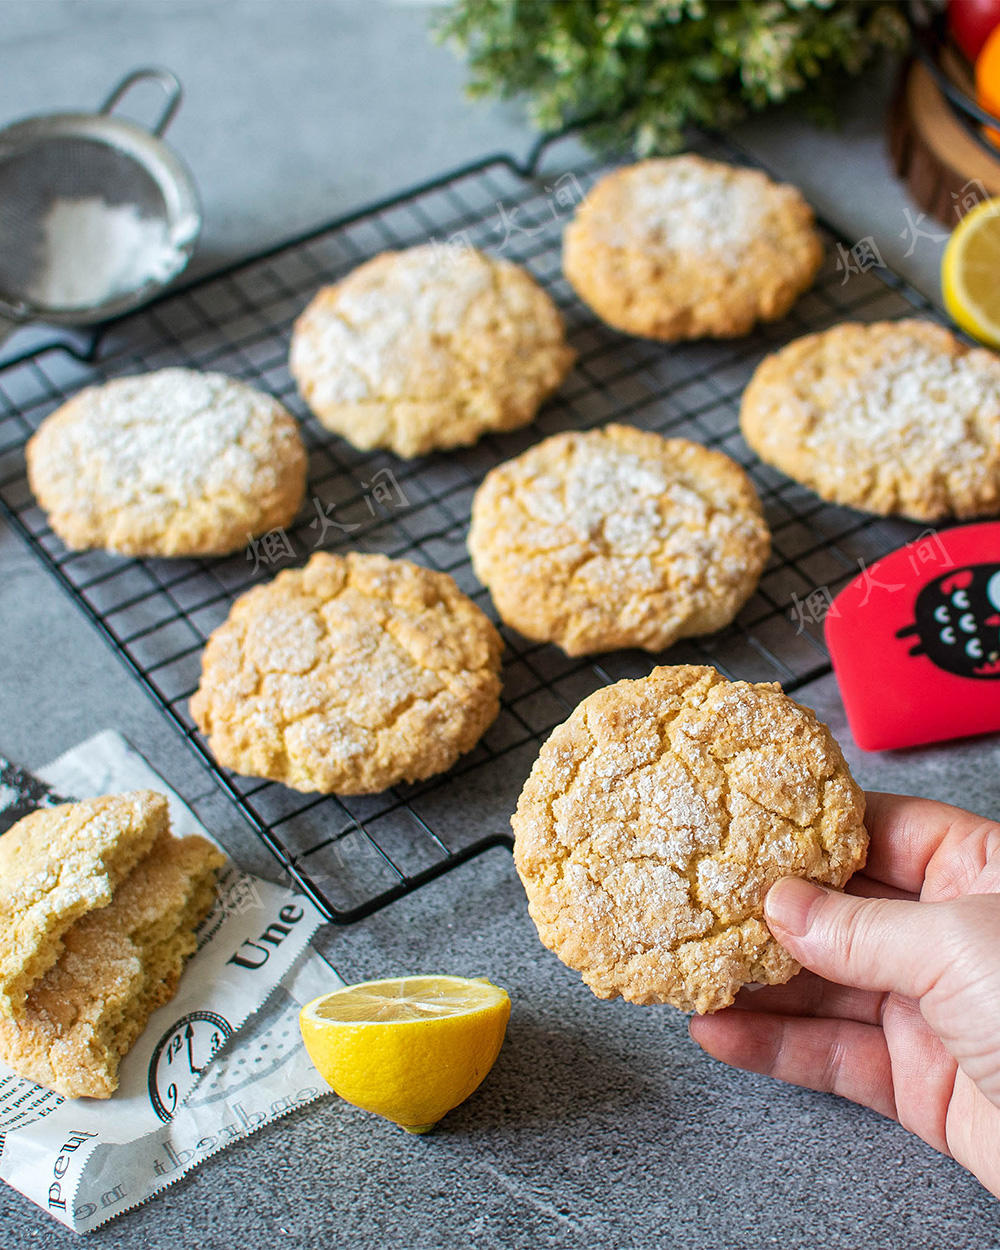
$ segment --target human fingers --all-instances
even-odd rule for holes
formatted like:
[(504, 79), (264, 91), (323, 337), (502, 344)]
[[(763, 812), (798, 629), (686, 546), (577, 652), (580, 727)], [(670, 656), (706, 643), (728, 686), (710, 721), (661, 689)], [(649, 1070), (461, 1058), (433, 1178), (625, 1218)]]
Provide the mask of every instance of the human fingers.
[(988, 1100), (975, 1083), (960, 1070), (955, 1077), (954, 1088), (947, 1115), (947, 1139), (950, 1150), (956, 1159), (971, 1171), (994, 1196), (1000, 1198), (1000, 1108)]
[(780, 985), (745, 988), (738, 993), (732, 1007), (737, 1010), (795, 1016), (811, 1016), (854, 1020), (861, 1023), (880, 1024), (885, 994), (876, 991), (862, 990), (833, 983), (804, 969), (789, 981)]
[(775, 938), (806, 967), (826, 979), (864, 990), (893, 991), (900, 1000), (919, 1000), (919, 1013), (947, 1051), (995, 1106), (1000, 1102), (1000, 895), (970, 894), (944, 902), (914, 902), (854, 897), (820, 887), (800, 878), (784, 878), (771, 888), (765, 900), (765, 918)]
[(727, 1009), (713, 1015), (691, 1017), (688, 1028), (694, 1041), (711, 1056), (731, 1065), (822, 1092), (830, 1092), (870, 1107), (888, 1117), (896, 1118), (891, 1067), (885, 1036), (879, 1027), (850, 1020), (805, 1018)]
[(920, 897), (917, 893), (904, 890), (869, 876), (867, 872), (854, 873), (844, 888), (846, 893), (864, 897), (876, 897), (901, 899), (914, 901)]
[(965, 894), (1000, 894), (1000, 824), (982, 817), (969, 822), (962, 822), (951, 831), (932, 856), (927, 866), (921, 897), (929, 902), (950, 899)]
[(865, 820), (870, 839), (865, 875), (914, 894), (919, 893), (930, 863), (944, 843), (955, 846), (974, 836), (990, 823), (980, 817), (956, 807), (931, 800), (879, 792), (867, 792)]
[(774, 937), (804, 966), (828, 980), (865, 990), (894, 991), (903, 996), (920, 999), (944, 972), (948, 957), (945, 935), (950, 926), (950, 904), (857, 897), (830, 890), (803, 879), (787, 877), (773, 885), (765, 898), (765, 918)]
[(956, 1061), (924, 1018), (917, 1001), (894, 994), (884, 995), (882, 1022), (890, 1057), (898, 1119), (903, 1126), (916, 1133), (935, 1148), (945, 1153), (949, 1152), (946, 1123), (957, 1067)]

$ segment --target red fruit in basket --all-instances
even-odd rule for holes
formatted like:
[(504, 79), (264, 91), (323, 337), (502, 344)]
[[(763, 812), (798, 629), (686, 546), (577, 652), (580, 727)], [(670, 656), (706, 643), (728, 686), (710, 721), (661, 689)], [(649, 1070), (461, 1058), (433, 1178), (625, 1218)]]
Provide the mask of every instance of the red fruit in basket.
[(1000, 0), (949, 0), (947, 11), (948, 30), (955, 42), (970, 62), (975, 62), (988, 37), (1000, 24)]

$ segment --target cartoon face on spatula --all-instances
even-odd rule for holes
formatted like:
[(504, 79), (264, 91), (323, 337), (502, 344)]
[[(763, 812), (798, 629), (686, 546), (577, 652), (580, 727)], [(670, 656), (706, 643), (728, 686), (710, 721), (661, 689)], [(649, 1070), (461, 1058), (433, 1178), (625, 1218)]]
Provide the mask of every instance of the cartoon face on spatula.
[(925, 655), (942, 669), (966, 678), (1000, 679), (1000, 563), (989, 563), (965, 567), (939, 577), (921, 590), (915, 603), (915, 621), (897, 632), (899, 638), (916, 635), (918, 640), (908, 653), (912, 656)]
[(923, 536), (867, 567), (836, 596), (825, 619), (825, 634), (854, 738), (866, 750), (900, 748), (1000, 730), (1000, 520), (964, 525)]

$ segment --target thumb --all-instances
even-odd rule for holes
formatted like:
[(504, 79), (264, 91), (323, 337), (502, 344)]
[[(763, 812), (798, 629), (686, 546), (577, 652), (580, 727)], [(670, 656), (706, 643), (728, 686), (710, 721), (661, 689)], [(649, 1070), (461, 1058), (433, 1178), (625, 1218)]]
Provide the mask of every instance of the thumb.
[(951, 911), (950, 904), (862, 898), (821, 887), (801, 878), (784, 878), (771, 887), (765, 899), (765, 919), (775, 939), (806, 968), (831, 981), (858, 988), (894, 992), (912, 998), (921, 998), (943, 973), (948, 957)]

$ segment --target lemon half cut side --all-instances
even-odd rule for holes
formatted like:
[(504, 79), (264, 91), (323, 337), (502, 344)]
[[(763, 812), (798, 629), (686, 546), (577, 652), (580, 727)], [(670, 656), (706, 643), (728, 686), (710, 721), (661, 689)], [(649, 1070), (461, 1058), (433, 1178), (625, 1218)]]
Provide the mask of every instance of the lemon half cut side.
[(994, 348), (1000, 347), (1000, 197), (983, 201), (965, 216), (954, 230), (943, 255), (941, 272), (942, 292), (947, 310), (958, 325), (974, 337)]
[(299, 1022), (306, 1049), (316, 1068), (337, 1094), (352, 1104), (382, 1116), (417, 1134), (427, 1131), (478, 1087), (494, 1064), (503, 1042), (511, 1007), (508, 993), (485, 979), (427, 975), (399, 977), (347, 986), (312, 1000), (300, 1010)]

